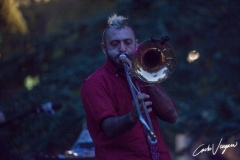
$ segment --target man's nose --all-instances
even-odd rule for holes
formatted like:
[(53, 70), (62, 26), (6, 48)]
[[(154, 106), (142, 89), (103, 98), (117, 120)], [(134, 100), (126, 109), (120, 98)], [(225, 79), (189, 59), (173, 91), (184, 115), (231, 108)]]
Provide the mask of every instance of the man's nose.
[(121, 41), (119, 48), (119, 52), (126, 52), (126, 47), (124, 43), (122, 42)]

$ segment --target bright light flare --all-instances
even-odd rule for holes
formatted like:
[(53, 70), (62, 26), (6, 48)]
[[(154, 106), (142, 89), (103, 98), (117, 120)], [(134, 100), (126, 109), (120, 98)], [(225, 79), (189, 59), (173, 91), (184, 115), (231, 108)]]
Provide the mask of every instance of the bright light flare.
[(29, 90), (33, 89), (33, 87), (39, 84), (39, 77), (38, 76), (34, 77), (30, 76), (26, 76), (28, 77), (25, 77), (24, 82), (24, 86)]
[(42, 2), (47, 3), (51, 1), (49, 0), (36, 0), (34, 1), (38, 3)]
[(187, 61), (190, 63), (194, 62), (196, 60), (200, 57), (199, 52), (195, 51), (197, 50), (193, 50), (188, 53)]

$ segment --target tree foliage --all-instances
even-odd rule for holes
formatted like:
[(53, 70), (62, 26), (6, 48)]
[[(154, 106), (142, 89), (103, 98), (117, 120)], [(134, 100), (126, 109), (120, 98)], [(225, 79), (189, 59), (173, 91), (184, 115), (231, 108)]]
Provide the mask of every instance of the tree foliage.
[(17, 6), (17, 3), (13, 0), (1, 0), (0, 3), (0, 31), (3, 30), (3, 31), (10, 30), (11, 32), (18, 33), (26, 34), (28, 31), (27, 23), (26, 22), (21, 12)]

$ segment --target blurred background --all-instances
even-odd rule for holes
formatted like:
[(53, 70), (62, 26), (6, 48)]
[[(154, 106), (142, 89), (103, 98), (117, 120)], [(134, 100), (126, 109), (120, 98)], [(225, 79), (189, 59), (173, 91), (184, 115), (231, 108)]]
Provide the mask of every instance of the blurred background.
[[(216, 155), (211, 152), (204, 152), (196, 156), (192, 156), (195, 149), (202, 144), (206, 147), (213, 144), (217, 147), (222, 138), (221, 144), (235, 144), (240, 142), (240, 73), (240, 16), (239, 12), (240, 6), (240, 0), (219, 0), (207, 1), (197, 0), (193, 1), (187, 0), (0, 0), (0, 109), (0, 124), (0, 132), (1, 144), (8, 149), (10, 153), (26, 159), (33, 159), (40, 154), (51, 155), (56, 155), (64, 152), (72, 147), (82, 130), (85, 119), (85, 114), (79, 94), (82, 81), (104, 63), (106, 56), (102, 53), (100, 45), (102, 32), (107, 25), (107, 18), (114, 13), (129, 17), (128, 23), (135, 31), (136, 36), (139, 42), (149, 39), (153, 34), (156, 39), (168, 34), (170, 42), (176, 53), (178, 61), (176, 70), (169, 79), (161, 83), (163, 87), (175, 101), (178, 107), (179, 117), (177, 123), (173, 125), (161, 122), (161, 128), (174, 160), (239, 160), (239, 147), (229, 148), (223, 153), (223, 149), (218, 149)], [(59, 106), (53, 115), (34, 111), (40, 106), (49, 102)]]

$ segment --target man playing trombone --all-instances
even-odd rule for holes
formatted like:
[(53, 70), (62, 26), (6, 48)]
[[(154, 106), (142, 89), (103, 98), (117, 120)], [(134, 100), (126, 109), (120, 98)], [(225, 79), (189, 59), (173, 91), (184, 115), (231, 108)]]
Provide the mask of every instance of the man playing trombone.
[[(96, 71), (83, 82), (81, 89), (81, 98), (86, 112), (87, 126), (95, 146), (95, 153), (96, 159), (103, 160), (131, 160), (138, 159), (147, 160), (153, 159), (170, 160), (171, 158), (167, 147), (160, 131), (157, 117), (164, 121), (171, 123), (176, 123), (177, 115), (175, 103), (167, 95), (158, 84), (150, 84), (138, 80), (141, 91), (136, 96), (139, 103), (147, 108), (148, 116), (150, 117), (154, 132), (158, 141), (152, 144), (148, 138), (148, 128), (143, 126), (143, 125), (139, 120), (139, 110), (133, 102), (133, 97), (129, 88), (129, 84), (124, 71), (131, 72), (131, 78), (136, 77), (132, 69), (132, 57), (137, 45), (137, 41), (133, 30), (127, 25), (125, 17), (114, 15), (108, 18), (108, 26), (103, 33), (101, 46), (103, 51), (106, 55), (106, 61), (104, 65)], [(124, 55), (124, 62), (121, 60), (120, 55)], [(125, 69), (123, 63), (127, 64)], [(143, 112), (141, 108), (140, 112)]]

